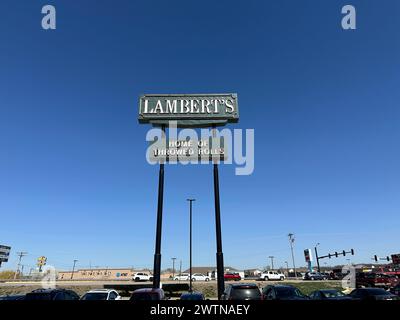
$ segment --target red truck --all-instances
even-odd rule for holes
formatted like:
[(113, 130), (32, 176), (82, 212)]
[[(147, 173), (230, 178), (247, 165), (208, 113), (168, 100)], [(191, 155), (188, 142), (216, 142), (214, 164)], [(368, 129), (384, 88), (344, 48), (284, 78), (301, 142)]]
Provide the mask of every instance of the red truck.
[(239, 281), (241, 280), (241, 276), (237, 273), (227, 273), (225, 274), (224, 275), (224, 280), (228, 281), (230, 280)]
[(363, 272), (361, 272), (356, 274), (356, 286), (357, 288), (364, 287), (378, 287), (386, 289), (392, 288), (396, 286), (400, 281), (400, 279), (394, 276), (389, 275), (385, 274), (368, 272), (369, 273)]

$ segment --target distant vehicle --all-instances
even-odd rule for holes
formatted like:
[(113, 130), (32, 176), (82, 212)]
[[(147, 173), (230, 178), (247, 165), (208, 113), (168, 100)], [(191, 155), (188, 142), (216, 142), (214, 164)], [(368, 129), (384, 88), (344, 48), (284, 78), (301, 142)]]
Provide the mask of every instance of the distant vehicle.
[(390, 292), (398, 296), (400, 296), (400, 284), (397, 285), (390, 290)]
[(269, 280), (279, 280), (283, 281), (285, 279), (285, 275), (281, 273), (279, 273), (275, 271), (265, 271), (260, 274), (259, 279), (262, 280), (268, 281)]
[(299, 289), (293, 286), (289, 285), (269, 285), (265, 287), (264, 287), (262, 291), (262, 294), (263, 300), (309, 300), (310, 298), (302, 293)]
[(312, 300), (352, 300), (352, 298), (345, 294), (337, 290), (333, 289), (321, 289), (323, 290), (318, 290), (311, 293), (309, 296)]
[(355, 300), (400, 300), (400, 297), (393, 294), (381, 288), (359, 288), (352, 291), (349, 296)]
[(241, 276), (237, 273), (228, 273), (224, 274), (224, 279), (227, 281), (233, 280), (235, 281), (239, 281), (241, 280)]
[(54, 300), (79, 300), (79, 295), (73, 291), (72, 290), (60, 289), (38, 289), (26, 294), (24, 300), (30, 300), (28, 301), (39, 300), (49, 301)]
[(26, 295), (2, 295), (4, 296), (0, 296), (0, 301), (9, 301), (24, 300), (25, 296)]
[(225, 289), (224, 293), (221, 297), (221, 300), (262, 300), (261, 292), (260, 291), (257, 285), (253, 283), (248, 283), (250, 284), (231, 284)]
[(174, 278), (174, 280), (179, 281), (177, 280), (181, 281), (185, 281), (189, 280), (189, 276), (191, 276), (187, 273), (181, 273), (183, 274), (176, 275)]
[(153, 276), (149, 275), (151, 274), (140, 272), (133, 274), (133, 279), (135, 282), (144, 281), (151, 281), (153, 280)]
[(196, 301), (205, 300), (205, 298), (203, 294), (199, 292), (190, 292), (186, 293), (183, 293), (180, 298), (180, 300), (185, 300)]
[(307, 272), (304, 277), (304, 280), (327, 280), (327, 277), (324, 275), (320, 273), (316, 272)]
[(399, 283), (399, 279), (392, 276), (383, 274), (368, 272), (360, 272), (356, 274), (356, 288), (367, 287), (375, 287), (387, 289), (393, 287), (394, 287)]
[(166, 300), (165, 294), (163, 289), (145, 288), (134, 290), (130, 298), (130, 301), (151, 301)]
[(192, 280), (195, 281), (210, 281), (210, 277), (200, 273), (196, 273), (192, 275)]
[(112, 289), (93, 289), (95, 290), (91, 290), (84, 294), (81, 298), (81, 300), (121, 300), (121, 296), (118, 293), (118, 292)]

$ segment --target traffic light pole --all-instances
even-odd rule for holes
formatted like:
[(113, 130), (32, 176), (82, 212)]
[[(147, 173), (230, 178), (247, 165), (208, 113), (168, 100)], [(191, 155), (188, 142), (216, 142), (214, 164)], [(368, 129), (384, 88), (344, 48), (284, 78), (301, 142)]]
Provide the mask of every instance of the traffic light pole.
[(317, 246), (315, 246), (315, 251), (317, 266), (318, 272), (320, 272), (320, 268), (319, 259), (318, 255)]

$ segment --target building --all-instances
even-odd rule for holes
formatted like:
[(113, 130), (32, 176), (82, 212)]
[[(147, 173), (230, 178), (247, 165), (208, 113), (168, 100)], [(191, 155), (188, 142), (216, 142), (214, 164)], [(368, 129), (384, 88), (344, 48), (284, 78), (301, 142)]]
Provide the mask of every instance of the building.
[(150, 270), (135, 270), (131, 268), (91, 268), (87, 269), (79, 269), (75, 271), (72, 276), (72, 271), (57, 271), (57, 280), (71, 280), (71, 278), (74, 280), (132, 280), (133, 274), (137, 272), (145, 272), (151, 274)]

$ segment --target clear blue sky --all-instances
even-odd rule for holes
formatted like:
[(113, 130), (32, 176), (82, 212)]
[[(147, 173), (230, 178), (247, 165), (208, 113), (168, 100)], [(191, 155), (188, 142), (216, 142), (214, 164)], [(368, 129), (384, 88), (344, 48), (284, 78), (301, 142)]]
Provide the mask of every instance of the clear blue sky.
[[(255, 170), (252, 176), (235, 176), (233, 166), (220, 166), (224, 264), (240, 268), (266, 266), (269, 255), (274, 255), (278, 266), (291, 259), (287, 233), (296, 233), (296, 260), (298, 265), (304, 265), (303, 250), (320, 241), (320, 253), (353, 248), (357, 251), (352, 262), (369, 261), (374, 254), (383, 255), (399, 252), (400, 165), (400, 5), (399, 1), (207, 1), (65, 1), (3, 1), (1, 5), (0, 34), (0, 243), (12, 246), (12, 259), (1, 268), (15, 268), (17, 250), (30, 252), (23, 262), (31, 267), (42, 254), (59, 269), (71, 268), (73, 259), (79, 259), (78, 266), (153, 267), (158, 168), (147, 164), (145, 158), (147, 126), (137, 123), (138, 96), (143, 93), (238, 92), (241, 122), (231, 128), (255, 128)], [(215, 265), (215, 231), (211, 166), (166, 166), (162, 256), (162, 268), (171, 267), (171, 256), (188, 265), (188, 195), (197, 198), (194, 208), (194, 265)], [(345, 31), (341, 28), (341, 7), (349, 2), (357, 8), (357, 30)], [(41, 8), (46, 3), (55, 5), (57, 12), (57, 31), (41, 30)], [(344, 263), (345, 259), (334, 259), (328, 263)]]

